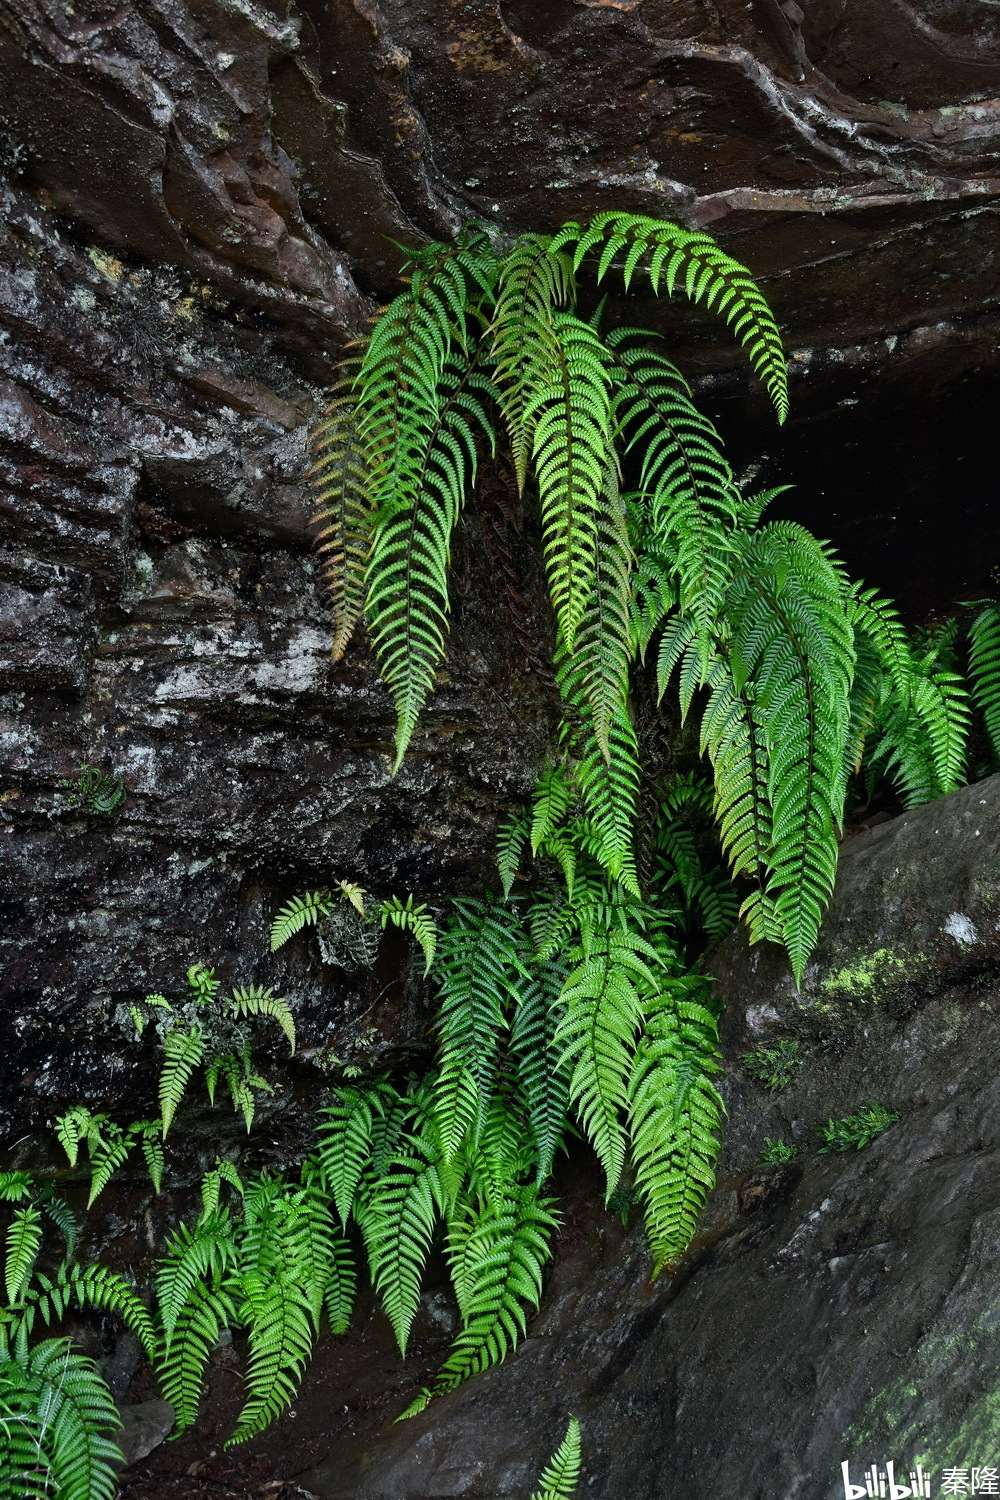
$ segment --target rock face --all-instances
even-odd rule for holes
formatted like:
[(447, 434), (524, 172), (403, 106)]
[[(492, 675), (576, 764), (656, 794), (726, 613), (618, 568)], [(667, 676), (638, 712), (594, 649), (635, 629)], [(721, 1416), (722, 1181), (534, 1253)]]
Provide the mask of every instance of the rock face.
[[(997, 1428), (1000, 1272), (1000, 1094), (992, 1061), (1000, 1041), (1000, 776), (857, 837), (844, 848), (835, 901), (808, 977), (798, 993), (778, 952), (747, 952), (739, 936), (726, 942), (712, 963), (726, 1007), (728, 1135), (719, 1180), (696, 1239), (676, 1275), (650, 1285), (642, 1233), (598, 1212), (557, 1263), (540, 1313), (516, 1357), (355, 1453), (347, 1442), (301, 1481), (326, 1500), (490, 1500), (527, 1494), (572, 1412), (582, 1421), (586, 1494), (644, 1500), (736, 1494), (743, 1500), (796, 1500), (843, 1495), (841, 1463), (848, 1459), (855, 1484), (866, 1467), (893, 1458), (902, 1477), (919, 1460), (940, 1481), (944, 1468), (998, 1466)], [(855, 1112), (873, 1098), (900, 1117), (862, 1152), (819, 1154), (821, 1124)], [(786, 1091), (770, 1096), (742, 1067), (743, 1055), (781, 1037), (799, 1039), (803, 1063)], [(767, 1137), (796, 1142), (799, 1154), (784, 1166), (760, 1167), (756, 1156)]]

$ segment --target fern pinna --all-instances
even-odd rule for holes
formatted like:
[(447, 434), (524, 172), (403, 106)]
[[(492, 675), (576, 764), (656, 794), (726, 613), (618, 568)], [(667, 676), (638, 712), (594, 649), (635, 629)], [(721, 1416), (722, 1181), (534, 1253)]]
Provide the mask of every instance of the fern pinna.
[[(409, 285), (381, 314), (338, 388), (316, 439), (322, 545), (328, 557), (336, 656), (342, 653), (362, 609), (397, 712), (396, 765), (402, 761), (445, 650), (451, 536), (481, 455), (505, 442), (518, 489), (536, 496), (555, 628), (556, 681), (564, 703), (563, 744), (571, 760), (595, 859), (636, 899), (641, 892), (632, 840), (643, 776), (629, 699), (636, 659), (655, 651), (661, 692), (676, 682), (684, 713), (696, 704), (702, 715), (701, 744), (715, 775), (715, 811), (734, 875), (750, 882), (742, 911), (752, 938), (782, 941), (800, 977), (831, 890), (847, 780), (866, 758), (889, 774), (909, 801), (954, 787), (962, 777), (962, 693), (926, 655), (902, 649), (885, 604), (849, 585), (830, 550), (799, 527), (760, 519), (769, 496), (746, 499), (735, 485), (718, 436), (655, 335), (634, 327), (602, 332), (577, 312), (577, 279), (590, 268), (598, 284), (619, 273), (626, 290), (641, 279), (653, 294), (680, 295), (721, 315), (745, 348), (782, 422), (787, 410), (785, 367), (777, 325), (753, 278), (706, 234), (646, 216), (612, 212), (498, 249), (481, 225), (467, 225), (453, 244), (433, 244), (413, 257)], [(971, 666), (982, 680), (987, 651), (974, 646)], [(997, 722), (997, 693), (986, 685), (989, 725)], [(984, 614), (978, 632), (987, 647), (996, 628)]]

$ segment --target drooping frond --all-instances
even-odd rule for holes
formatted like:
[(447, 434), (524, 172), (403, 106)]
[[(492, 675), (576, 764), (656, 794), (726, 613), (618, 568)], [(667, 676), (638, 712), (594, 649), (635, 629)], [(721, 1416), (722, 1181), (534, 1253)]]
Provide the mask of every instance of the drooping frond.
[(687, 383), (672, 363), (646, 341), (651, 337), (640, 330), (622, 329), (607, 336), (614, 353), (617, 382), (615, 416), (625, 438), (625, 452), (638, 448), (643, 457), (638, 490), (648, 507), (647, 546), (652, 550), (668, 547), (679, 606), (696, 624), (702, 672), (707, 670), (712, 635), (717, 627), (732, 561), (733, 535), (740, 500), (715, 427), (694, 406)]
[(189, 1030), (179, 1025), (167, 1031), (163, 1039), (164, 1061), (158, 1088), (162, 1122), (162, 1134), (166, 1136), (185, 1092), (193, 1070), (203, 1061), (205, 1050), (205, 1037), (199, 1026), (193, 1024)]
[(554, 325), (554, 313), (569, 306), (573, 297), (573, 265), (568, 255), (549, 252), (549, 236), (525, 235), (502, 260), (492, 321), (494, 370), (493, 377), (509, 436), (519, 492), (523, 493), (535, 430), (531, 405), (536, 392), (550, 384), (560, 361), (560, 348)]
[[(843, 577), (823, 545), (794, 523), (775, 522), (761, 528), (746, 546), (727, 593), (726, 613), (730, 631), (726, 654), (735, 692), (749, 697), (750, 710), (745, 719), (762, 743), (766, 757), (767, 797), (771, 812), (770, 847), (766, 858), (768, 906), (778, 924), (796, 976), (800, 978), (833, 885), (836, 868), (842, 770), (849, 719), (849, 697), (856, 659)], [(736, 771), (744, 785), (754, 770), (747, 755)], [(715, 760), (720, 802), (732, 800), (732, 788), (719, 787), (719, 761)]]
[(441, 939), (437, 969), (440, 995), (438, 1022), (440, 1054), (434, 1093), (434, 1108), (444, 1163), (453, 1161), (467, 1133), (476, 1138), (496, 1081), (500, 1035), (504, 1025), (504, 1009), (524, 971), (522, 955), (525, 940), (513, 908), (493, 902), (462, 900), (453, 902), (452, 918)]
[(515, 1060), (517, 1082), (531, 1124), (537, 1156), (537, 1183), (543, 1184), (551, 1173), (555, 1156), (564, 1135), (569, 1095), (569, 1069), (560, 1057), (561, 1049), (556, 1044), (556, 1032), (564, 1014), (560, 993), (565, 977), (564, 964), (536, 962), (518, 986), (509, 1049)]
[(647, 963), (656, 956), (638, 932), (606, 929), (587, 952), (579, 948), (559, 998), (566, 1011), (556, 1030), (555, 1043), (563, 1046), (563, 1059), (572, 1065), (570, 1095), (605, 1171), (608, 1196), (618, 1187), (628, 1143), (622, 1121), (633, 1062), (635, 1038), (642, 1012), (639, 987), (654, 987), (654, 980)]
[(73, 1349), (68, 1339), (50, 1339), (37, 1344), (24, 1361), (24, 1369), (35, 1403), (39, 1447), (58, 1500), (112, 1500), (117, 1491), (117, 1474), (113, 1465), (121, 1465), (123, 1455), (110, 1436), (120, 1429), (120, 1418), (108, 1388), (96, 1372), (92, 1361)]
[(358, 430), (353, 372), (338, 384), (311, 441), (316, 460), (307, 476), (315, 492), (316, 543), (322, 556), (333, 617), (332, 657), (335, 662), (341, 659), (364, 609), (365, 574), (371, 533), (370, 475), (367, 454)]
[(699, 1000), (697, 991), (705, 983), (695, 978), (666, 979), (659, 993), (646, 1003), (644, 1028), (637, 1047), (635, 1065), (629, 1081), (629, 1127), (636, 1186), (643, 1199), (647, 1233), (653, 1256), (653, 1275), (679, 1259), (693, 1235), (705, 1197), (714, 1184), (713, 1165), (720, 1149), (718, 1135), (724, 1106), (711, 1077), (722, 1072), (715, 1019)]
[(271, 987), (254, 985), (244, 988), (235, 987), (231, 992), (231, 1003), (235, 1014), (239, 1016), (266, 1016), (275, 1020), (288, 1040), (290, 1051), (294, 1055), (296, 1042), (294, 1018), (286, 999), (275, 996)]
[(32, 1203), (15, 1211), (6, 1236), (5, 1285), (8, 1304), (20, 1302), (25, 1290), (41, 1245), (41, 1211)]
[(571, 313), (557, 312), (552, 316), (558, 354), (549, 382), (533, 393), (526, 416), (534, 425), (532, 463), (538, 486), (543, 528), (543, 548), (551, 597), (562, 642), (571, 651), (592, 588), (597, 548), (597, 519), (600, 512), (608, 462), (612, 454), (610, 376), (607, 355), (594, 329)]
[(331, 1103), (322, 1110), (317, 1136), (317, 1159), (327, 1188), (333, 1198), (342, 1226), (346, 1227), (363, 1171), (371, 1153), (376, 1120), (382, 1120), (399, 1105), (399, 1096), (391, 1084), (383, 1077), (364, 1088), (346, 1087), (339, 1090)]
[(1000, 763), (1000, 605), (989, 601), (980, 609), (969, 626), (969, 678), (973, 700), (981, 715), (995, 762)]
[(401, 1352), (405, 1354), (411, 1326), (419, 1301), (421, 1280), (437, 1216), (441, 1193), (437, 1154), (433, 1143), (425, 1132), (414, 1130), (406, 1132), (384, 1168), (372, 1178), (357, 1216), (368, 1253), (372, 1279), (395, 1333)]
[(585, 230), (577, 224), (565, 224), (551, 240), (551, 255), (574, 244), (574, 269), (578, 269), (585, 257), (600, 250), (597, 277), (599, 283), (617, 258), (623, 257), (623, 277), (627, 288), (640, 265), (646, 269), (654, 294), (659, 294), (661, 280), (669, 296), (679, 289), (688, 299), (722, 314), (735, 335), (747, 349), (754, 368), (770, 394), (781, 423), (788, 411), (787, 378), (780, 334), (768, 304), (746, 268), (732, 258), (707, 234), (651, 217), (613, 211), (596, 215)]
[(392, 488), (386, 488), (376, 513), (367, 578), (366, 614), (382, 677), (392, 696), (397, 712), (396, 769), (400, 765), (445, 649), (448, 606), (447, 574), (452, 533), (477, 467), (476, 429), (492, 443), (492, 431), (480, 397), (485, 381), (455, 355), (448, 355), (426, 393), (427, 406), (391, 467)]
[(513, 815), (501, 824), (497, 832), (497, 865), (505, 898), (509, 896), (515, 880), (518, 876), (520, 859), (529, 837), (529, 825), (526, 817), (522, 815)]
[(246, 1441), (271, 1423), (292, 1401), (311, 1353), (312, 1345), (312, 1323), (308, 1296), (297, 1277), (280, 1267), (271, 1267), (265, 1275), (255, 1270), (244, 1271), (239, 1280), (243, 1299), (239, 1311), (240, 1320), (248, 1325), (250, 1350), (246, 1381), (246, 1399), (227, 1447)]
[(574, 1417), (570, 1417), (566, 1434), (540, 1478), (540, 1489), (533, 1494), (530, 1500), (568, 1500), (575, 1492), (580, 1477), (581, 1465), (581, 1441), (579, 1421)]
[(416, 903), (411, 893), (405, 901), (398, 897), (391, 897), (381, 903), (379, 910), (380, 919), (383, 929), (392, 924), (403, 931), (410, 932), (417, 942), (422, 952), (425, 963), (424, 974), (428, 974), (434, 962), (437, 945), (437, 926), (431, 911), (425, 903)]
[(540, 1198), (534, 1184), (512, 1191), (502, 1205), (493, 1200), (465, 1208), (451, 1221), (448, 1243), (449, 1260), (461, 1262), (460, 1274), (462, 1327), (435, 1383), (434, 1394), (441, 1394), (503, 1359), (525, 1331), (527, 1307), (536, 1308), (541, 1296), (543, 1267), (550, 1254), (549, 1238), (557, 1222), (550, 1200)]

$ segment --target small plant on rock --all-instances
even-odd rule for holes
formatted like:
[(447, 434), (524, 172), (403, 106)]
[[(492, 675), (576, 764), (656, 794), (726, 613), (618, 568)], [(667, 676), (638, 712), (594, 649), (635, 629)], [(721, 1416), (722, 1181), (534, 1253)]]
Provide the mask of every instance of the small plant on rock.
[(771, 1092), (779, 1092), (788, 1086), (802, 1062), (800, 1044), (795, 1039), (782, 1039), (773, 1046), (744, 1055), (743, 1064), (747, 1072)]
[(78, 807), (95, 817), (114, 818), (122, 811), (127, 795), (122, 776), (116, 773), (108, 774), (89, 764), (81, 764), (75, 781), (65, 780), (60, 784), (65, 796), (65, 805), (70, 808)]
[(785, 1142), (782, 1138), (772, 1139), (767, 1137), (759, 1153), (758, 1160), (762, 1165), (780, 1165), (793, 1159), (797, 1154), (795, 1146)]
[(568, 1500), (575, 1492), (580, 1478), (581, 1460), (580, 1422), (574, 1417), (570, 1417), (566, 1434), (540, 1479), (541, 1488), (532, 1496), (532, 1500)]
[(248, 1132), (252, 1125), (258, 1092), (273, 1092), (272, 1086), (253, 1069), (251, 1058), (252, 1022), (262, 1019), (276, 1021), (287, 1038), (292, 1054), (295, 1049), (295, 1025), (288, 1002), (263, 986), (234, 987), (229, 995), (218, 995), (221, 987), (212, 970), (198, 963), (187, 970), (188, 995), (174, 1002), (157, 993), (147, 995), (141, 1004), (129, 1007), (127, 1013), (140, 1037), (148, 1023), (153, 1022), (165, 1052), (159, 1084), (162, 1136), (166, 1137), (194, 1069), (203, 1067), (209, 1097), (212, 1104), (220, 1077), (226, 1081), (235, 1110), (243, 1114)]
[(819, 1148), (820, 1154), (835, 1151), (859, 1150), (869, 1145), (875, 1138), (898, 1120), (900, 1116), (876, 1101), (869, 1101), (854, 1115), (829, 1120), (821, 1129), (824, 1144)]

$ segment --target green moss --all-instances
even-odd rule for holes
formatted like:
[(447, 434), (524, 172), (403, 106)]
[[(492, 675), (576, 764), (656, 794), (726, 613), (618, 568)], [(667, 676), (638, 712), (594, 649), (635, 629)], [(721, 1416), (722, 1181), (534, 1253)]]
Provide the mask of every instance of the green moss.
[(875, 951), (853, 964), (834, 971), (821, 983), (820, 989), (823, 994), (831, 996), (843, 996), (872, 1003), (882, 994), (890, 981), (906, 977), (916, 969), (924, 959), (922, 953), (899, 955), (886, 947)]

